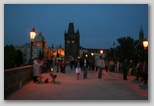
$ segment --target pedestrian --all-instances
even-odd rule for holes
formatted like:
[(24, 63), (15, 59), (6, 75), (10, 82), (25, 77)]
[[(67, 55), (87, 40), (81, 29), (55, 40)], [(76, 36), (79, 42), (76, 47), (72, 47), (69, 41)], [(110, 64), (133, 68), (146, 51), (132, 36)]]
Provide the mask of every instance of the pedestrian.
[(109, 68), (112, 73), (114, 70), (114, 61), (112, 59), (109, 64), (110, 66), (109, 67), (111, 68)]
[(102, 56), (100, 56), (100, 59), (98, 61), (98, 79), (101, 79), (102, 75), (102, 70), (105, 69), (105, 62), (102, 58)]
[(117, 72), (117, 61), (114, 61), (114, 66), (113, 64), (114, 68), (114, 72)]
[(123, 77), (123, 80), (129, 80), (127, 78), (128, 68), (127, 57), (122, 64)]
[(82, 67), (83, 71), (84, 79), (87, 78), (87, 74), (88, 72), (87, 71), (89, 63), (89, 62), (85, 56), (83, 60), (82, 59), (82, 63), (83, 69)]
[(76, 62), (75, 60), (75, 68), (77, 80), (79, 80), (79, 76), (81, 72), (81, 71), (82, 64), (80, 58), (78, 58)]
[(66, 73), (65, 72), (66, 65), (65, 60), (62, 60), (61, 67), (62, 65), (61, 69), (62, 67), (62, 73)]
[(128, 76), (133, 75), (131, 74), (133, 69), (133, 64), (131, 59), (129, 65), (129, 70), (128, 75), (130, 75)]
[(97, 73), (98, 65), (97, 63), (99, 62), (97, 62), (98, 60), (95, 60), (95, 70)]
[(105, 61), (105, 67), (107, 73), (109, 68), (109, 63), (110, 63), (108, 59)]
[(117, 62), (117, 67), (116, 67), (117, 69), (117, 73), (119, 73), (120, 67), (120, 63), (118, 59)]
[(36, 57), (33, 62), (33, 76), (34, 74), (33, 78), (33, 82), (37, 83), (41, 83), (40, 82), (38, 79), (38, 77), (39, 77), (41, 73), (40, 70), (40, 66), (42, 65), (42, 61), (40, 61), (38, 57)]
[(136, 79), (134, 80), (138, 80), (140, 76), (142, 81), (143, 81), (143, 62), (141, 61), (139, 61), (136, 67), (137, 75), (136, 74)]
[(61, 60), (59, 58), (57, 61), (57, 73), (61, 71), (60, 67), (61, 65)]
[(70, 59), (70, 67), (72, 71), (73, 69), (74, 64), (74, 60), (73, 56), (70, 55), (69, 57)]
[(143, 67), (143, 82), (144, 80), (143, 84), (147, 84), (148, 76), (148, 64), (145, 60)]

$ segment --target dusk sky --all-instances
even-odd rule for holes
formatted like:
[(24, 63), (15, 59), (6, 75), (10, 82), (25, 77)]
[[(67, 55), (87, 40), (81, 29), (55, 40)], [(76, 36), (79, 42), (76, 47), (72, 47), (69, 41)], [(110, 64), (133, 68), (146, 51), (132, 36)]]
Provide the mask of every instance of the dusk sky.
[(117, 39), (121, 37), (128, 36), (133, 37), (136, 41), (139, 37), (139, 32), (142, 26), (144, 33), (144, 37), (148, 38), (148, 4), (4, 4), (4, 45), (8, 44), (19, 45), (23, 45), (30, 42), (29, 35), (30, 30), (34, 27), (37, 32), (37, 36), (41, 31), (46, 40), (49, 47), (53, 43), (55, 47), (61, 44), (64, 48), (64, 32), (68, 30), (68, 26), (70, 22), (74, 22), (74, 29), (75, 31), (79, 29), (80, 35), (80, 46), (87, 48), (102, 48), (107, 49), (113, 47), (113, 42), (117, 43)]

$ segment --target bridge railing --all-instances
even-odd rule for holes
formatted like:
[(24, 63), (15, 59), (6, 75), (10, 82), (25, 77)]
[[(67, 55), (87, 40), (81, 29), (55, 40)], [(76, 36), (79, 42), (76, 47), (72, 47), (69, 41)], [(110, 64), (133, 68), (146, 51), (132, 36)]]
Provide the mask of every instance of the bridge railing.
[(25, 85), (30, 81), (32, 80), (33, 76), (33, 66), (31, 65), (27, 65), (29, 66), (24, 66), (15, 68), (7, 69), (4, 70), (4, 99), (11, 94), (21, 88)]

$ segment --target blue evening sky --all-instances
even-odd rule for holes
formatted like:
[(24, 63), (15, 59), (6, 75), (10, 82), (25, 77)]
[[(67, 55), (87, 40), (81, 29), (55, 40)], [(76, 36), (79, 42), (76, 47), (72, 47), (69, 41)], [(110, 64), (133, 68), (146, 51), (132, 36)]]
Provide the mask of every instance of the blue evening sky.
[(64, 32), (68, 30), (69, 22), (73, 22), (75, 31), (79, 29), (80, 35), (80, 46), (87, 48), (102, 48), (107, 49), (113, 46), (113, 42), (116, 43), (118, 38), (126, 36), (130, 36), (136, 40), (139, 38), (139, 32), (142, 26), (143, 31), (146, 38), (148, 37), (148, 4), (4, 4), (4, 45), (8, 44), (19, 45), (23, 45), (30, 42), (29, 36), (29, 32), (34, 26), (37, 32), (37, 34), (41, 31), (46, 40), (49, 47), (53, 43), (55, 47), (61, 44), (64, 48)]

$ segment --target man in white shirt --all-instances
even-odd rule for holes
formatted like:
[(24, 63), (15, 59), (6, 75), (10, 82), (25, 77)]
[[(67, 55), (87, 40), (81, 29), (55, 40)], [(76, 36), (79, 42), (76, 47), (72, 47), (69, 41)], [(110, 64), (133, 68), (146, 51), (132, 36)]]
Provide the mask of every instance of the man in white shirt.
[(98, 63), (98, 70), (99, 68), (98, 73), (98, 79), (101, 79), (102, 75), (102, 71), (104, 67), (105, 69), (105, 62), (102, 58), (102, 56), (99, 57), (101, 58), (97, 61)]

